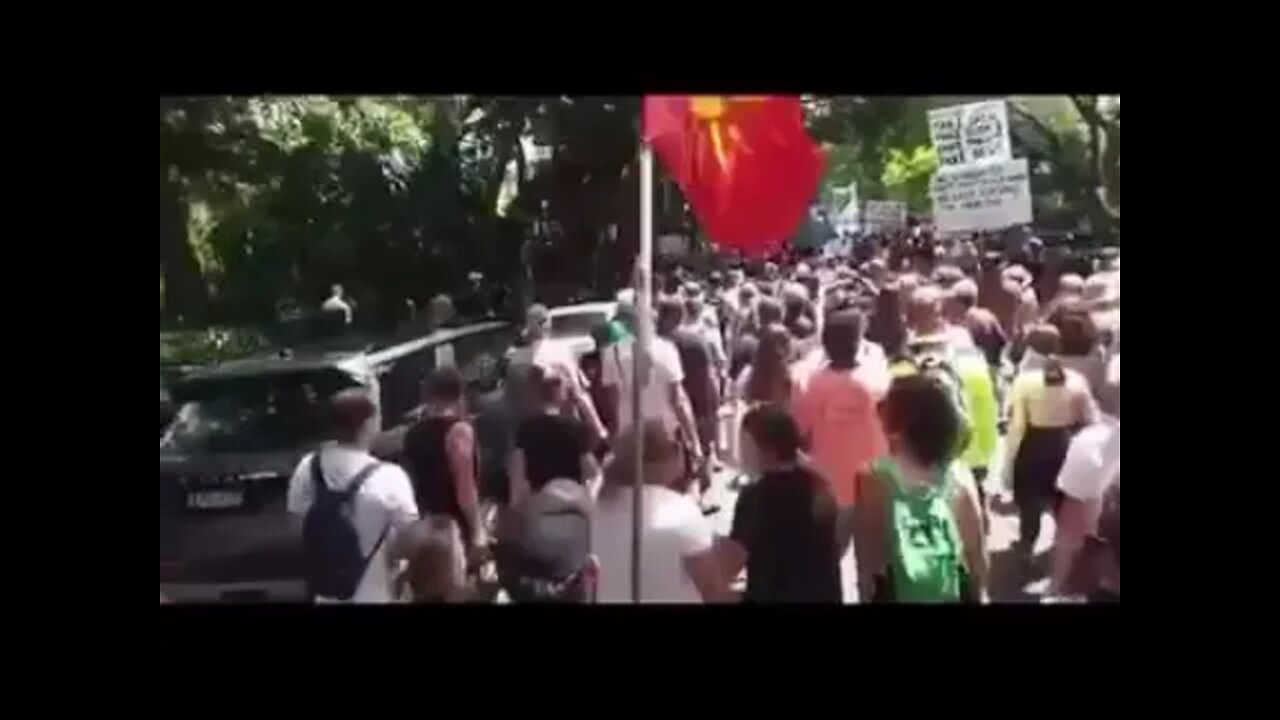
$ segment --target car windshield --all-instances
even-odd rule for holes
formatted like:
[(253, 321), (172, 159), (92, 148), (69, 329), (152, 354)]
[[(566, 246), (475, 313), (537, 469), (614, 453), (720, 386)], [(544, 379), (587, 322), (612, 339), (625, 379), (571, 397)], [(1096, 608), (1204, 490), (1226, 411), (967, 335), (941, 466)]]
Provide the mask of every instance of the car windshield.
[(577, 337), (589, 337), (594, 327), (607, 321), (611, 318), (606, 311), (589, 311), (571, 313), (555, 316), (551, 319), (551, 327), (550, 336), (554, 338)]
[(358, 385), (356, 379), (337, 369), (283, 373), (243, 377), (193, 380), (174, 387), (173, 394), (182, 403), (162, 446), (186, 452), (269, 452), (296, 449), (322, 440), (324, 428), (322, 410), (327, 399), (342, 389)]

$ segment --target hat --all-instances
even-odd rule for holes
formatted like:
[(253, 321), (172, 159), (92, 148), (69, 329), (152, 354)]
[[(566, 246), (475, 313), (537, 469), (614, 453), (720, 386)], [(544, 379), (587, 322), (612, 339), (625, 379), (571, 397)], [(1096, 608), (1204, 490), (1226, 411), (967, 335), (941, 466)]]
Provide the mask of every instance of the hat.
[(589, 557), (591, 501), (588, 491), (581, 483), (567, 479), (557, 479), (549, 482), (519, 505), (505, 518), (500, 533), (500, 542), (504, 547), (515, 573), (522, 577), (561, 582), (571, 577), (584, 567)]

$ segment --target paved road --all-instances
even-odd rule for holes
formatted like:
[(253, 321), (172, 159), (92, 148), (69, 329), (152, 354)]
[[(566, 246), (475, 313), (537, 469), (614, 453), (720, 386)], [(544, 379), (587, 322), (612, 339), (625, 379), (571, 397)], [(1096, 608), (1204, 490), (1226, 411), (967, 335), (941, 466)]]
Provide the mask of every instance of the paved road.
[[(989, 594), (992, 602), (1025, 603), (1038, 603), (1047, 586), (1048, 554), (1053, 542), (1054, 525), (1050, 516), (1044, 519), (1040, 538), (1030, 568), (1016, 558), (1011, 547), (1018, 535), (1018, 521), (1010, 495), (994, 492), (1000, 472), (997, 465), (987, 482), (990, 524), (987, 541), (990, 566)], [(728, 535), (732, 525), (733, 508), (738, 493), (730, 487), (735, 472), (727, 468), (713, 477), (713, 488), (721, 510), (711, 517), (715, 531), (722, 535)], [(852, 547), (841, 562), (845, 603), (857, 603), (856, 562)], [(1003, 458), (1003, 437), (996, 455)]]

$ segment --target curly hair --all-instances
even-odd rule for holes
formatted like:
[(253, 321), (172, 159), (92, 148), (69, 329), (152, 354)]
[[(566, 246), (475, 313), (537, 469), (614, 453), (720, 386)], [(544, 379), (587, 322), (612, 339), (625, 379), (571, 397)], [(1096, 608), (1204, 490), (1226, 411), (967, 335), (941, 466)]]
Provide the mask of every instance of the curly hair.
[(926, 375), (914, 374), (895, 378), (883, 402), (884, 427), (887, 434), (900, 435), (908, 453), (922, 463), (928, 465), (941, 465), (951, 460), (963, 429), (962, 420), (947, 391), (938, 381)]

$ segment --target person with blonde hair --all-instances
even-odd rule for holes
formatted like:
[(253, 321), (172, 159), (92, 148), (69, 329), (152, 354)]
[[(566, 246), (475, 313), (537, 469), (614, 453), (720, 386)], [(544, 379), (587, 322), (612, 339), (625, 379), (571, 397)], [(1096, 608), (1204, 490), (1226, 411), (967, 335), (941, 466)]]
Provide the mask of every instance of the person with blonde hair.
[(1097, 412), (1087, 379), (1077, 371), (1066, 367), (1058, 355), (1060, 334), (1054, 326), (1042, 326), (1034, 329), (1029, 335), (1032, 346), (1043, 358), (1042, 367), (1023, 369), (1014, 381), (1009, 394), (1010, 423), (1006, 440), (1004, 471), (1005, 487), (1012, 487), (1020, 519), (1018, 540), (1014, 548), (1027, 557), (1032, 553), (1040, 532), (1043, 513), (1051, 510), (1055, 495), (1055, 482), (1062, 468), (1072, 436), (1080, 428), (1093, 422)]
[(583, 484), (594, 490), (598, 482), (599, 469), (592, 451), (593, 435), (580, 420), (562, 412), (565, 395), (565, 379), (556, 369), (535, 365), (528, 369), (528, 386), (536, 407), (517, 426), (514, 444), (507, 460), (510, 483), (509, 505), (516, 505), (551, 481), (557, 479), (566, 479)]
[(414, 603), (455, 603), (468, 601), (471, 595), (467, 582), (465, 553), (457, 520), (447, 515), (431, 515), (406, 527), (396, 539), (393, 556), (403, 560), (394, 581), (394, 595), (404, 601)]

